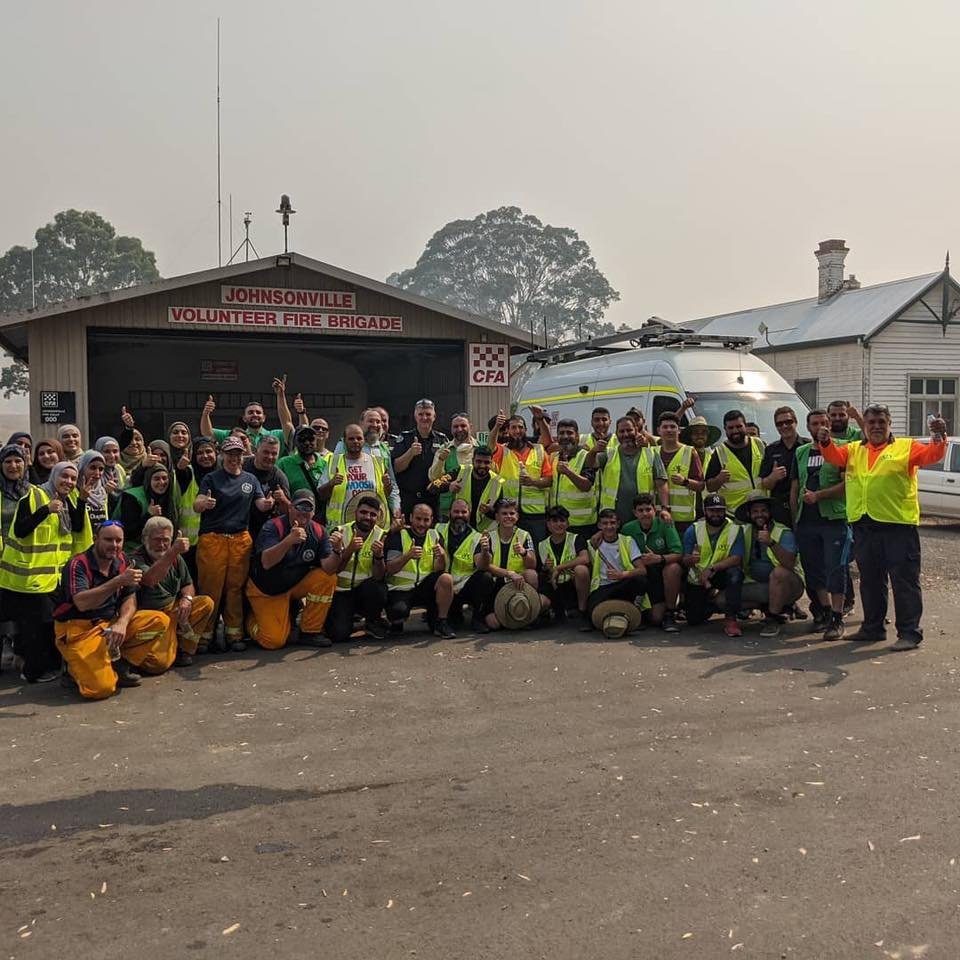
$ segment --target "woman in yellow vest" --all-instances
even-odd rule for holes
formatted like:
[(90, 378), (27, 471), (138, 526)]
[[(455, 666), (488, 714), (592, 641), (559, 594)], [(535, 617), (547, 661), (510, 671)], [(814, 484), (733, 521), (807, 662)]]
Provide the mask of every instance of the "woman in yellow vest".
[(921, 626), (922, 596), (920, 581), (920, 541), (917, 528), (920, 520), (917, 469), (943, 460), (946, 449), (946, 421), (938, 415), (929, 419), (930, 443), (892, 436), (890, 410), (884, 404), (871, 404), (863, 410), (865, 439), (837, 447), (828, 428), (821, 426), (817, 437), (825, 462), (845, 470), (846, 512), (854, 534), (854, 553), (859, 570), (861, 597), (864, 612), (862, 627), (849, 640), (876, 642), (886, 639), (885, 622), (888, 599), (888, 581), (893, 591), (898, 639), (890, 649), (897, 651), (915, 649), (924, 638)]
[[(63, 565), (92, 542), (89, 518), (86, 513), (87, 490), (76, 491), (77, 467), (68, 461), (54, 466), (47, 484), (40, 486), (26, 484), (25, 493), (19, 500), (0, 555), (0, 587), (4, 617), (17, 623), (16, 652), (23, 660), (21, 678), (28, 682), (48, 682), (59, 677), (60, 656), (55, 647), (53, 621), (53, 597)], [(8, 479), (4, 473), (4, 497), (8, 494)], [(5, 447), (0, 453), (0, 461), (8, 454)]]

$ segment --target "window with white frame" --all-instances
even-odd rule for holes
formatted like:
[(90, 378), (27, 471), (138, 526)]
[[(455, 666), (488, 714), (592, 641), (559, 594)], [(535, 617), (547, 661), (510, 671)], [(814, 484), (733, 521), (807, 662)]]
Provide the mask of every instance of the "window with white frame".
[(941, 414), (946, 421), (948, 434), (954, 434), (955, 424), (957, 392), (957, 377), (927, 376), (918, 376), (910, 375), (909, 380), (909, 435), (914, 436), (923, 436), (927, 434), (927, 417), (931, 414)]

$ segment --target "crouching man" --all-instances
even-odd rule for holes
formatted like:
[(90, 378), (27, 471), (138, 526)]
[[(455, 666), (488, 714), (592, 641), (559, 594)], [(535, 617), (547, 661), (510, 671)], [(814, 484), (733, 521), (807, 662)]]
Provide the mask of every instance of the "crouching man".
[(145, 522), (142, 533), (142, 544), (131, 556), (131, 564), (143, 573), (137, 593), (137, 606), (140, 611), (161, 611), (167, 622), (167, 640), (176, 650), (175, 666), (191, 666), (200, 639), (213, 613), (213, 600), (205, 596), (196, 596), (193, 581), (184, 557), (190, 548), (189, 538), (181, 536), (173, 539), (173, 522), (162, 516), (152, 516)]
[(168, 637), (166, 616), (158, 611), (137, 611), (136, 592), (142, 578), (141, 571), (127, 564), (123, 554), (123, 529), (118, 521), (108, 520), (102, 524), (91, 547), (64, 564), (55, 598), (54, 616), (56, 645), (82, 697), (89, 699), (103, 699), (112, 695), (118, 686), (138, 686), (141, 676), (131, 668), (136, 665), (143, 672), (160, 673), (169, 668), (175, 659), (176, 644)]
[(313, 518), (316, 507), (314, 495), (309, 490), (301, 489), (292, 494), (287, 516), (270, 519), (261, 530), (256, 541), (246, 595), (252, 609), (247, 619), (247, 633), (263, 649), (280, 649), (287, 643), (291, 632), (291, 606), (295, 609), (302, 603), (299, 642), (318, 647), (330, 646), (332, 641), (321, 634), (332, 602), (340, 560), (322, 526)]
[(540, 566), (540, 590), (550, 601), (550, 605), (557, 619), (566, 619), (570, 611), (578, 617), (585, 620), (590, 589), (590, 560), (586, 537), (570, 530), (570, 514), (566, 507), (559, 505), (547, 508), (546, 523), (548, 536), (537, 545), (537, 553)]
[(482, 616), (491, 608), (495, 587), (493, 578), (488, 571), (490, 559), (488, 534), (482, 534), (469, 525), (470, 505), (465, 499), (457, 498), (450, 505), (450, 523), (438, 523), (435, 528), (446, 553), (447, 571), (452, 578), (454, 595), (449, 617), (453, 623), (462, 623), (464, 605), (469, 605), (472, 611), (471, 630), (481, 633), (489, 632)]
[(397, 635), (403, 633), (403, 624), (415, 606), (425, 607), (429, 626), (437, 636), (447, 639), (456, 637), (447, 619), (453, 597), (453, 578), (446, 570), (446, 555), (436, 530), (431, 529), (433, 510), (427, 503), (416, 503), (409, 514), (409, 528), (405, 527), (390, 534), (385, 542), (386, 566), (388, 585), (387, 615), (391, 633)]
[(765, 622), (760, 632), (761, 638), (780, 638), (785, 617), (782, 611), (801, 598), (804, 591), (802, 568), (797, 558), (796, 536), (785, 526), (772, 520), (773, 500), (759, 491), (753, 491), (736, 511), (736, 519), (743, 525), (744, 575), (741, 602), (742, 607), (763, 609), (766, 613)]

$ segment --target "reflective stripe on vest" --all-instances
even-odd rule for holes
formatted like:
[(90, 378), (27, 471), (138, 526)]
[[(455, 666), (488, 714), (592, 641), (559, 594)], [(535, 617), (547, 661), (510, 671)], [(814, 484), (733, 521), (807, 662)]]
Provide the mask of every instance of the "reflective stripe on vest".
[(920, 517), (917, 470), (910, 468), (909, 461), (912, 444), (910, 438), (900, 438), (887, 445), (877, 456), (871, 468), (869, 461), (868, 445), (861, 441), (853, 441), (848, 444), (848, 456), (846, 470), (846, 508), (849, 521), (856, 522), (866, 515), (879, 522), (918, 525)]
[(519, 511), (529, 514), (544, 514), (546, 507), (546, 490), (532, 486), (520, 485), (521, 468), (531, 479), (540, 479), (546, 454), (541, 444), (534, 444), (529, 451), (526, 461), (522, 462), (509, 448), (505, 448), (499, 472), (504, 488), (502, 496), (518, 500)]
[[(375, 525), (367, 536), (361, 549), (349, 558), (344, 569), (338, 572), (336, 590), (338, 592), (349, 591), (371, 577), (373, 573), (373, 559), (372, 548), (374, 543), (383, 537), (385, 530)], [(342, 534), (344, 547), (351, 542), (355, 535), (354, 530), (355, 524), (352, 522), (338, 528)]]
[[(504, 482), (500, 476), (491, 470), (478, 503), (493, 505), (502, 494)], [(473, 478), (473, 465), (466, 465), (458, 478), (462, 486), (461, 490), (453, 499), (463, 499), (473, 512), (472, 488)], [(488, 527), (495, 522), (490, 514), (482, 514), (478, 511), (476, 515), (471, 514), (471, 519), (476, 528), (480, 529), (484, 526)]]
[[(560, 456), (556, 455), (553, 461), (554, 477), (550, 489), (549, 506), (562, 506), (570, 512), (569, 522), (571, 526), (588, 526), (596, 522), (597, 512), (595, 484), (586, 491), (582, 491), (567, 477), (558, 470)], [(587, 452), (581, 449), (568, 463), (569, 470), (582, 476)]]
[[(591, 546), (589, 550), (591, 557), (591, 578), (590, 589), (591, 593), (599, 588), (601, 584), (601, 566), (604, 561), (599, 549), (595, 549)], [(618, 547), (622, 570), (628, 571), (634, 568), (630, 555), (631, 546), (636, 546), (635, 542), (629, 537), (618, 535)], [(641, 594), (640, 599), (639, 609), (644, 610), (651, 608), (651, 603), (647, 594)]]
[[(525, 569), (525, 555), (521, 556), (516, 553), (515, 547), (517, 543), (522, 543), (524, 547), (524, 552), (533, 548), (532, 539), (528, 532), (518, 527), (510, 540), (506, 568), (510, 572), (522, 573)], [(496, 525), (490, 533), (493, 564), (500, 567), (500, 555), (503, 542), (500, 538)]]
[(720, 562), (730, 556), (740, 530), (737, 524), (728, 519), (725, 525), (718, 534), (715, 546), (712, 546), (707, 531), (707, 525), (705, 520), (698, 520), (694, 526), (696, 537), (697, 547), (700, 555), (698, 564), (689, 570), (687, 580), (692, 584), (700, 584), (700, 573), (703, 569)]
[(175, 531), (179, 528), (187, 538), (192, 546), (196, 545), (198, 540), (200, 523), (200, 515), (193, 509), (193, 504), (199, 493), (199, 486), (191, 469), (191, 479), (186, 491), (181, 494), (179, 482), (174, 475), (170, 480), (174, 485), (174, 505), (176, 514)]
[[(580, 434), (580, 445), (587, 451), (593, 449), (597, 442), (596, 438), (592, 432), (590, 433)], [(610, 453), (618, 447), (618, 439), (614, 433), (607, 440), (606, 452)]]
[[(343, 482), (333, 487), (326, 507), (326, 517), (328, 524), (344, 524), (346, 519), (343, 513), (349, 501), (347, 495), (348, 482), (346, 478)], [(384, 519), (389, 517), (389, 509), (383, 485), (384, 466), (381, 458), (368, 453), (374, 466), (374, 473), (375, 491), (367, 491), (369, 495), (374, 496), (381, 501)], [(347, 460), (345, 452), (331, 458), (328, 474), (328, 480), (338, 473), (347, 478)]]
[[(565, 537), (560, 559), (557, 561), (551, 545), (552, 541), (549, 537), (538, 544), (537, 550), (541, 563), (546, 567), (548, 558), (554, 566), (559, 566), (575, 560), (577, 555), (575, 543), (578, 535), (568, 532)], [(556, 583), (560, 584), (570, 581), (573, 575), (572, 571), (568, 570), (558, 575)]]
[[(744, 582), (755, 582), (750, 574), (750, 565), (752, 557), (753, 537), (754, 528), (752, 523), (742, 525), (744, 541), (744, 559), (743, 564)], [(782, 524), (775, 522), (770, 532), (773, 542), (779, 544), (783, 535), (788, 529)], [(772, 548), (767, 546), (767, 558), (775, 568), (781, 564)], [(793, 570), (804, 582), (805, 579), (799, 556), (796, 556)]]
[[(426, 535), (419, 561), (412, 559), (408, 560), (402, 568), (388, 577), (388, 585), (390, 590), (407, 591), (413, 590), (417, 586), (433, 572), (434, 562), (433, 548), (439, 541), (436, 529), (428, 529)], [(400, 532), (401, 538), (402, 552), (406, 553), (414, 544), (413, 538), (407, 530), (403, 528)]]
[[(681, 474), (685, 479), (689, 479), (692, 460), (693, 448), (688, 445), (681, 444), (679, 450), (674, 455), (668, 468), (664, 462), (668, 478), (669, 502), (671, 513), (674, 521), (685, 522), (694, 521), (696, 514), (696, 493), (689, 487), (673, 483), (672, 476), (677, 473)], [(662, 456), (660, 447), (654, 447), (654, 452)]]
[(751, 452), (751, 470), (749, 474), (739, 459), (724, 442), (714, 448), (713, 455), (718, 458), (721, 469), (727, 469), (731, 478), (716, 491), (725, 497), (727, 511), (733, 513), (746, 498), (748, 493), (756, 487), (759, 480), (759, 471), (763, 456), (763, 445), (755, 438), (749, 437)]
[[(48, 515), (25, 539), (18, 539), (14, 533), (14, 519), (9, 527), (0, 558), (0, 588), (20, 593), (41, 594), (53, 592), (57, 586), (62, 567), (74, 554), (74, 532), (61, 533), (59, 515)], [(31, 486), (28, 496), (30, 509), (33, 514), (43, 505), (50, 501), (50, 496), (38, 486)]]
[[(612, 453), (608, 455), (608, 460), (603, 468), (600, 483), (600, 509), (615, 509), (617, 496), (619, 489), (621, 470), (621, 457), (619, 448)], [(636, 466), (637, 493), (654, 493), (653, 464), (653, 454), (650, 448), (642, 446), (639, 450)]]
[(457, 549), (455, 553), (451, 553), (448, 542), (449, 523), (438, 523), (435, 528), (438, 535), (445, 545), (447, 558), (447, 564), (446, 568), (453, 578), (454, 592), (459, 592), (470, 577), (476, 570), (475, 553), (482, 535), (472, 528)]

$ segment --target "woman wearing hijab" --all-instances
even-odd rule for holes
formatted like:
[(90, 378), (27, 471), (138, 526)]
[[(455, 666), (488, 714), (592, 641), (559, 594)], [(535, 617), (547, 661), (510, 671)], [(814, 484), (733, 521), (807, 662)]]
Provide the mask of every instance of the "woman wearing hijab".
[(83, 448), (80, 429), (74, 424), (64, 424), (59, 427), (57, 433), (57, 438), (62, 446), (65, 460), (70, 462), (77, 463), (83, 452)]
[(143, 435), (137, 428), (124, 428), (117, 439), (121, 449), (120, 458), (120, 464), (125, 472), (129, 483), (132, 473), (137, 469), (143, 467), (146, 456), (146, 449)]
[(105, 458), (103, 454), (95, 450), (89, 450), (81, 458), (78, 465), (79, 481), (87, 490), (87, 510), (94, 536), (102, 524), (114, 511), (120, 499), (120, 492), (115, 479), (107, 475)]
[(143, 460), (142, 466), (133, 471), (130, 476), (130, 486), (142, 486), (144, 472), (150, 465), (162, 465), (169, 471), (173, 470), (169, 443), (163, 440), (157, 439), (150, 442)]
[(177, 483), (176, 490), (178, 497), (176, 505), (179, 527), (190, 542), (190, 549), (184, 557), (194, 581), (199, 577), (196, 566), (196, 549), (199, 533), (200, 517), (193, 508), (193, 504), (199, 493), (200, 481), (217, 467), (217, 453), (215, 441), (211, 437), (199, 436), (193, 439), (191, 446), (192, 452), (190, 466), (186, 485), (180, 469), (176, 469)]
[(171, 466), (176, 466), (182, 468), (189, 466), (191, 454), (191, 436), (190, 429), (184, 421), (175, 421), (168, 429), (168, 442), (171, 458)]
[(16, 445), (21, 447), (25, 453), (25, 460), (29, 463), (32, 456), (32, 447), (33, 447), (31, 434), (23, 431), (13, 432), (6, 445)]
[(143, 474), (143, 484), (123, 491), (119, 506), (119, 517), (124, 529), (124, 552), (128, 555), (140, 547), (143, 527), (149, 517), (161, 515), (172, 521), (176, 531), (178, 521), (175, 513), (170, 474), (167, 468), (161, 464), (157, 463), (146, 468)]
[(127, 474), (120, 461), (121, 457), (121, 450), (118, 440), (110, 436), (103, 436), (96, 440), (93, 449), (103, 455), (105, 465), (104, 474), (104, 481), (111, 480), (115, 483), (118, 491), (124, 489), (127, 484)]
[[(43, 485), (27, 485), (27, 492), (18, 502), (14, 519), (0, 557), (0, 588), (5, 615), (16, 623), (15, 652), (23, 661), (21, 678), (27, 682), (49, 682), (59, 676), (60, 656), (55, 646), (53, 625), (54, 593), (57, 587), (62, 566), (74, 555), (87, 548), (92, 541), (89, 519), (86, 514), (86, 498), (90, 487), (76, 489), (78, 470), (71, 462), (63, 461), (53, 467), (49, 480)], [(5, 456), (5, 448), (0, 453), (0, 460)]]
[(26, 469), (26, 460), (22, 446), (9, 444), (0, 449), (0, 544), (1, 546), (11, 527), (19, 501), (29, 492), (30, 484)]
[(33, 461), (29, 471), (29, 480), (36, 485), (41, 485), (49, 479), (52, 468), (58, 463), (64, 461), (64, 457), (61, 444), (56, 439), (42, 439), (37, 444), (33, 456)]

